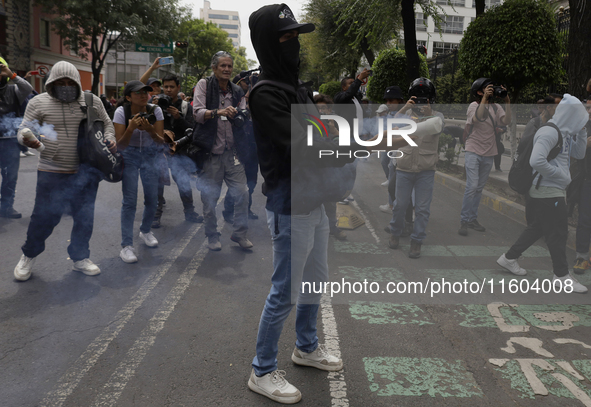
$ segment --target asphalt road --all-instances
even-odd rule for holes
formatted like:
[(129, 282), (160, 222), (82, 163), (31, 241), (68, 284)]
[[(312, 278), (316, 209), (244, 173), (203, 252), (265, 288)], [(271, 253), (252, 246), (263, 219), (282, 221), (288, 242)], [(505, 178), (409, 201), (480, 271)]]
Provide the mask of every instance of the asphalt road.
[[(246, 384), (250, 372), (259, 318), (270, 286), (272, 255), (270, 236), (264, 218), (250, 222), (249, 237), (256, 247), (245, 252), (229, 240), (231, 227), (222, 225), (222, 252), (208, 252), (200, 225), (185, 223), (176, 186), (167, 187), (163, 227), (154, 232), (161, 245), (153, 249), (137, 244), (139, 263), (128, 265), (119, 260), (121, 190), (118, 184), (101, 183), (96, 206), (95, 229), (91, 242), (91, 259), (101, 267), (101, 276), (91, 277), (72, 271), (66, 249), (73, 221), (65, 216), (47, 241), (46, 251), (38, 257), (30, 281), (16, 283), (11, 272), (19, 259), (33, 205), (36, 177), (36, 157), (22, 158), (15, 208), (25, 215), (19, 220), (0, 219), (0, 244), (3, 249), (0, 280), (0, 406), (269, 406), (277, 404), (248, 390)], [(295, 340), (293, 313), (287, 321), (279, 345), (279, 368), (287, 372), (286, 378), (303, 392), (302, 406), (591, 406), (590, 294), (500, 293), (502, 278), (507, 292), (512, 275), (499, 269), (494, 260), (516, 239), (523, 226), (489, 209), (481, 207), (479, 219), (488, 231), (463, 237), (457, 234), (462, 196), (437, 184), (422, 258), (415, 260), (407, 258), (408, 237), (401, 240), (401, 250), (387, 248), (388, 235), (382, 229), (390, 217), (377, 209), (386, 199), (386, 188), (379, 186), (385, 178), (377, 160), (359, 162), (354, 204), (367, 224), (347, 233), (347, 242), (329, 241), (331, 281), (380, 283), (380, 293), (325, 295), (318, 323), (320, 341), (341, 354), (346, 368), (337, 375), (294, 365), (290, 359)], [(388, 283), (440, 281), (444, 278), (450, 282), (484, 283), (482, 293), (453, 295), (381, 292)], [(542, 240), (519, 263), (529, 271), (527, 287), (551, 277), (551, 262)], [(257, 187), (253, 211), (264, 215), (264, 199)], [(137, 235), (142, 208), (140, 203), (134, 228)], [(579, 281), (591, 285), (591, 277), (584, 275)]]

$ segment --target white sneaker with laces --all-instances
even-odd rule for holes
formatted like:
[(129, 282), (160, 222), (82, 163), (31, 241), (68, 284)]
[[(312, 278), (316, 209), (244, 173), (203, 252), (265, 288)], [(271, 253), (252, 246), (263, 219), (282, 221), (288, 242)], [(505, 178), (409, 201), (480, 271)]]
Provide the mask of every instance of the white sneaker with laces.
[(122, 249), (120, 253), (120, 257), (124, 262), (129, 263), (134, 263), (138, 261), (138, 259), (135, 253), (135, 250), (133, 246), (127, 246)]
[(321, 370), (330, 371), (338, 371), (343, 368), (343, 364), (342, 360), (335, 356), (330, 354), (324, 345), (319, 344), (316, 350), (310, 353), (306, 353), (295, 347), (292, 356), (292, 361), (299, 365), (314, 367)]
[(35, 262), (35, 258), (29, 258), (23, 254), (19, 262), (14, 270), (14, 275), (17, 280), (21, 281), (25, 281), (29, 279), (31, 275), (31, 269)]
[[(562, 291), (560, 292), (565, 292), (565, 288), (568, 281), (572, 279), (572, 283), (568, 283), (569, 285), (572, 284), (572, 292), (581, 293), (585, 293), (588, 291), (587, 287), (578, 282), (570, 273), (565, 276), (561, 277), (554, 276), (553, 281), (553, 282), (555, 286), (559, 285), (555, 283), (559, 280), (563, 281), (562, 282)], [(570, 290), (570, 288), (566, 289)]]
[(380, 211), (391, 214), (393, 209), (389, 204), (384, 204), (379, 206)]
[(515, 275), (521, 276), (525, 276), (527, 274), (526, 270), (520, 267), (516, 259), (511, 260), (506, 258), (505, 254), (502, 254), (497, 261), (497, 264), (502, 267), (509, 271)]
[(151, 231), (145, 234), (140, 231), (139, 236), (144, 242), (148, 247), (156, 247), (158, 244), (158, 242), (154, 235)]
[(35, 156), (35, 155), (30, 149), (26, 149), (28, 150), (24, 152), (25, 156)]
[(89, 259), (88, 258), (86, 259), (82, 259), (84, 260), (74, 262), (73, 268), (75, 271), (79, 271), (85, 274), (85, 275), (92, 276), (100, 274), (101, 271), (100, 268)]
[(253, 391), (269, 398), (277, 402), (285, 404), (295, 404), (301, 400), (301, 394), (299, 390), (284, 379), (285, 371), (277, 370), (259, 377), (255, 373), (253, 368), (248, 383), (248, 387)]

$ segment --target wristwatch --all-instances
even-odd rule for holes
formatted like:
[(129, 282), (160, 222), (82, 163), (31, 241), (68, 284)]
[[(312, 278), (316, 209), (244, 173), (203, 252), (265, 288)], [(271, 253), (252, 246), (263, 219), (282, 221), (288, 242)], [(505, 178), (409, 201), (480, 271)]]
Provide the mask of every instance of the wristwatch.
[(217, 118), (218, 114), (218, 109), (214, 109), (213, 111), (212, 109), (212, 114), (211, 118), (213, 119)]

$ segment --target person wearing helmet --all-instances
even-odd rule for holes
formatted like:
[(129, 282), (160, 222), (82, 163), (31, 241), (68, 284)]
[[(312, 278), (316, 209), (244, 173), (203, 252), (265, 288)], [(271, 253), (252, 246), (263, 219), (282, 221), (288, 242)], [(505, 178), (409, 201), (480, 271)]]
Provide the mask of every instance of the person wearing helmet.
[[(468, 106), (466, 124), (470, 130), (465, 142), (465, 157), (466, 185), (461, 212), (461, 225), (458, 233), (463, 236), (468, 236), (468, 228), (483, 232), (487, 230), (477, 221), (478, 210), (484, 186), (487, 181), (494, 162), (494, 158), (498, 153), (496, 139), (496, 126), (507, 126), (511, 121), (511, 109), (505, 111), (500, 105), (493, 102), (493, 81), (488, 78), (479, 78), (472, 84), (471, 91), (475, 101)], [(510, 99), (508, 95), (504, 98), (506, 106), (510, 106)]]
[[(405, 217), (414, 189), (415, 214), (415, 221), (411, 236), (409, 258), (419, 258), (422, 242), (426, 237), (426, 229), (430, 214), (430, 205), (432, 200), (434, 184), (435, 167), (438, 160), (438, 143), (440, 132), (436, 133), (420, 135), (415, 141), (419, 147), (404, 146), (399, 149), (403, 152), (403, 157), (397, 158), (395, 199), (390, 226), (390, 232), (389, 247), (393, 249), (398, 248), (400, 236), (405, 228)], [(443, 114), (432, 109), (432, 105), (435, 101), (436, 91), (434, 84), (427, 78), (417, 78), (410, 85), (408, 102), (401, 108), (396, 117), (408, 117), (419, 123), (435, 117), (440, 118), (442, 129), (444, 118)]]

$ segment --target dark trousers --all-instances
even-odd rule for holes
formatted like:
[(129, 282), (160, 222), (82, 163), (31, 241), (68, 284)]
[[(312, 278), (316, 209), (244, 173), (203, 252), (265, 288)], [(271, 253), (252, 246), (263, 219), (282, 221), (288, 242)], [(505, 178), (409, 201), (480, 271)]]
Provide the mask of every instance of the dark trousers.
[[(245, 160), (244, 165), (245, 173), (247, 182), (247, 186), (249, 191), (249, 196), (248, 211), (251, 212), (252, 200), (252, 195), (254, 191), (257, 184), (258, 174), (258, 159), (253, 159)], [(233, 216), (234, 212), (234, 202), (233, 198), (230, 194), (226, 194), (224, 201), (224, 206), (223, 215), (225, 218)]]
[(506, 254), (506, 259), (516, 259), (520, 257), (522, 253), (535, 243), (539, 238), (543, 236), (551, 256), (554, 274), (558, 277), (562, 277), (568, 274), (569, 270), (566, 254), (566, 245), (568, 234), (567, 211), (565, 198), (530, 198), (525, 202), (528, 206), (527, 211), (529, 218), (527, 227)]
[[(195, 166), (191, 159), (185, 156), (181, 155), (177, 156), (168, 157), (168, 162), (173, 179), (177, 185), (185, 213), (193, 212), (195, 210), (191, 185), (190, 173), (195, 171)], [(163, 212), (164, 196), (164, 183), (159, 181), (158, 188), (158, 204), (155, 218), (160, 218)]]
[(20, 149), (16, 138), (0, 138), (0, 170), (2, 178), (2, 181), (0, 189), (0, 211), (8, 210), (13, 208), (20, 160)]
[(585, 180), (582, 186), (580, 199), (578, 209), (578, 221), (576, 233), (576, 251), (580, 254), (588, 254), (591, 243), (591, 180)]
[(497, 170), (501, 169), (500, 166), (501, 162), (502, 154), (496, 154), (498, 155), (494, 156), (494, 165)]
[(81, 168), (77, 174), (64, 174), (38, 171), (38, 175), (34, 208), (28, 228), (26, 241), (22, 248), (24, 255), (31, 258), (36, 257), (45, 250), (45, 242), (60, 221), (65, 207), (69, 204), (74, 222), (71, 234), (70, 244), (67, 249), (70, 257), (73, 261), (79, 261), (90, 257), (89, 243), (93, 230), (95, 202), (100, 178), (95, 174)]

